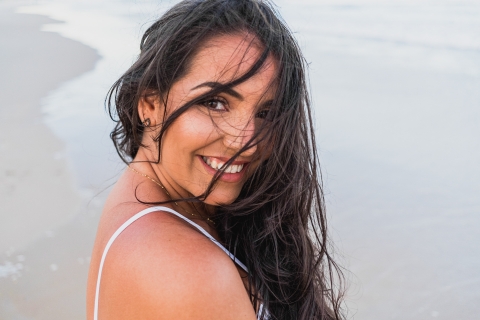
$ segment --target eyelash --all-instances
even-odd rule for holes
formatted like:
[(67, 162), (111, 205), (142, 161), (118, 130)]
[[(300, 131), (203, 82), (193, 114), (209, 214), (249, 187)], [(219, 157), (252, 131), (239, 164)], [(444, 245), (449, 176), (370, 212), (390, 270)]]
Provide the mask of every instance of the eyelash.
[[(227, 101), (224, 99), (220, 97), (212, 97), (214, 98), (210, 98), (202, 102), (201, 103), (201, 104), (209, 109), (216, 111), (226, 111), (227, 109)], [(213, 103), (220, 103), (222, 104), (224, 108), (222, 109), (216, 109), (215, 107), (211, 107), (211, 105), (209, 105)]]
[[(228, 104), (226, 100), (220, 97), (212, 97), (200, 103), (202, 105), (211, 110), (218, 111), (228, 111), (227, 106)], [(262, 110), (255, 114), (256, 117), (261, 119), (265, 119), (267, 117), (268, 113), (270, 110), (268, 109), (264, 109), (266, 110)], [(213, 103), (219, 103), (223, 104), (224, 108), (222, 109), (216, 109), (215, 107), (211, 107), (212, 102)]]
[(262, 110), (255, 115), (257, 118), (264, 119), (267, 117), (270, 110), (266, 109), (264, 110)]

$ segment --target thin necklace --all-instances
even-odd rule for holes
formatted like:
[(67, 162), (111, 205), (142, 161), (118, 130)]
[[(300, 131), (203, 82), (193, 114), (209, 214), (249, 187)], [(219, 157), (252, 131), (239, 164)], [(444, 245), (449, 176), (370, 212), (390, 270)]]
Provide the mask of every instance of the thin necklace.
[[(166, 188), (165, 188), (161, 182), (154, 179), (147, 175), (136, 170), (129, 165), (128, 164), (128, 168), (135, 173), (140, 175), (150, 180), (162, 188), (169, 198), (178, 208), (182, 208), (186, 213), (191, 215), (194, 217), (204, 218), (196, 214), (192, 213), (188, 211), (184, 208), (180, 207), (178, 203), (175, 201), (173, 201), (173, 199)], [(215, 225), (215, 222), (209, 218), (207, 216), (206, 220), (214, 225)]]

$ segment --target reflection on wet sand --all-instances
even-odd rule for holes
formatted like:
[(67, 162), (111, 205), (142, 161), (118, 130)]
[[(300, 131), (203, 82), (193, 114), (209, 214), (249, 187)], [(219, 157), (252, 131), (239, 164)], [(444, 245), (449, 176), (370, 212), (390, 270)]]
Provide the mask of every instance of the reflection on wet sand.
[(61, 37), (57, 34), (39, 31), (42, 24), (55, 22), (45, 17), (14, 13), (14, 8), (3, 2), (0, 6), (0, 62), (2, 71), (0, 77), (2, 106), (0, 110), (0, 319), (83, 319), (85, 278), (88, 268), (88, 259), (99, 210), (99, 204), (85, 203), (78, 191), (65, 154), (65, 144), (43, 123), (40, 105), (40, 100), (61, 83), (93, 68), (98, 57), (94, 50), (72, 40)]

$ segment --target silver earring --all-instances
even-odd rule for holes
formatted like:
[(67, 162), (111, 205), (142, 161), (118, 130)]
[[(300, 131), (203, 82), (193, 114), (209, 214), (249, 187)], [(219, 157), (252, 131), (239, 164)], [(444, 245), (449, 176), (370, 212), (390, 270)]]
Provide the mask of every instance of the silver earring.
[(151, 123), (150, 119), (148, 118), (146, 119), (142, 122), (142, 123), (144, 127), (149, 127)]

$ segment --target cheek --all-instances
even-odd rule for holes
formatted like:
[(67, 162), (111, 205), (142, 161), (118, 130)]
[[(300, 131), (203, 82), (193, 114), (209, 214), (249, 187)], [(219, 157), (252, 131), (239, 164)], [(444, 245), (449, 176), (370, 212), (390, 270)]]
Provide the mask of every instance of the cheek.
[[(275, 145), (276, 145), (276, 140), (277, 138), (272, 126), (272, 125), (264, 120), (258, 120), (258, 123), (256, 123), (257, 133), (256, 131), (258, 144), (257, 145), (256, 159), (261, 159), (262, 161), (268, 159), (272, 153)], [(285, 139), (289, 139), (286, 136)]]
[(217, 131), (210, 117), (195, 110), (192, 110), (187, 112), (178, 119), (175, 124), (177, 125), (175, 132), (178, 132), (178, 137), (173, 137), (178, 147), (183, 147), (182, 151), (186, 154), (193, 155), (197, 154), (202, 149), (212, 144), (219, 136)]
[(201, 150), (212, 144), (218, 137), (217, 131), (212, 123), (211, 119), (208, 115), (200, 114), (194, 109), (187, 111), (174, 121), (171, 126), (167, 129), (162, 142), (162, 161), (164, 165), (171, 168), (170, 173), (173, 176), (185, 176), (193, 173), (191, 169), (199, 170), (194, 166), (196, 161), (195, 155), (201, 154)]

